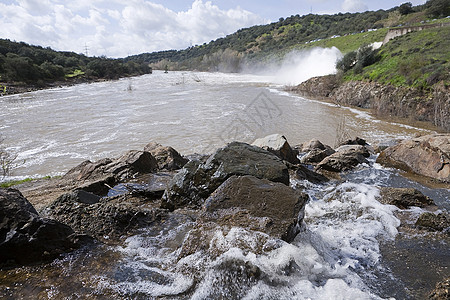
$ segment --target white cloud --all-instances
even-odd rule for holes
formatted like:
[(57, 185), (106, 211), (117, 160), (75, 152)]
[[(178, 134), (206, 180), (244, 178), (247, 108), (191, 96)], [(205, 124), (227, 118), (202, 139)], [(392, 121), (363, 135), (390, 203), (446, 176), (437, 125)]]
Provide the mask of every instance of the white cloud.
[(342, 9), (347, 12), (363, 12), (368, 10), (368, 6), (361, 0), (345, 0), (342, 5)]
[(234, 32), (240, 28), (263, 23), (263, 19), (255, 14), (237, 7), (233, 9), (223, 10), (209, 1), (195, 0), (188, 10), (177, 12), (147, 0), (120, 1), (116, 0), (78, 0), (74, 1), (52, 0), (17, 0), (9, 4), (0, 4), (0, 37), (18, 41), (24, 41), (31, 44), (49, 46), (57, 50), (66, 50), (80, 53), (84, 51), (85, 43), (89, 49), (89, 55), (119, 57), (146, 52), (171, 49), (180, 49), (188, 47), (192, 44), (200, 44)]

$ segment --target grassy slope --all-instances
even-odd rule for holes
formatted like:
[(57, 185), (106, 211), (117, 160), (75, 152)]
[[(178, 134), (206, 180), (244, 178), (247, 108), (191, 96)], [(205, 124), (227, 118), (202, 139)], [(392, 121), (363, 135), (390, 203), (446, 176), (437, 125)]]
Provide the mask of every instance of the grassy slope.
[(449, 84), (450, 79), (449, 73), (450, 69), (450, 27), (442, 27), (440, 28), (434, 28), (416, 32), (412, 32), (394, 39), (389, 42), (380, 49), (379, 54), (380, 60), (375, 64), (365, 67), (361, 74), (353, 74), (351, 71), (346, 73), (344, 78), (348, 80), (369, 80), (376, 81), (383, 84), (391, 84), (399, 86), (409, 86), (421, 89), (426, 89), (441, 80)]

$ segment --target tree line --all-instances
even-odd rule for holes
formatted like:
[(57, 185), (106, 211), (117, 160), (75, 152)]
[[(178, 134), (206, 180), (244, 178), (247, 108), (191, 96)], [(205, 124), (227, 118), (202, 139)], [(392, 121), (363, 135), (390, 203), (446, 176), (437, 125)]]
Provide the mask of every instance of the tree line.
[[(336, 36), (342, 36), (385, 27), (387, 21), (392, 14), (398, 13), (404, 15), (420, 12), (430, 18), (447, 17), (450, 13), (450, 0), (430, 0), (424, 5), (414, 6), (409, 2), (388, 10), (369, 11), (361, 13), (340, 13), (332, 15), (320, 15), (310, 14), (302, 16), (296, 14), (286, 18), (281, 18), (276, 22), (270, 24), (253, 26), (248, 28), (241, 29), (234, 33), (202, 45), (193, 46), (183, 50), (170, 50), (136, 55), (125, 58), (126, 61), (134, 61), (150, 63), (157, 67), (169, 65), (172, 69), (213, 71), (227, 69), (235, 72), (239, 71), (243, 63), (252, 64), (266, 60), (268, 56), (280, 55), (300, 44)], [(232, 62), (230, 66), (225, 66), (226, 61)]]
[(0, 39), (0, 82), (6, 83), (19, 82), (30, 84), (44, 84), (50, 82), (68, 80), (75, 78), (96, 79), (115, 79), (126, 76), (130, 76), (146, 74), (152, 71), (148, 64), (143, 62), (103, 57), (88, 57), (82, 54), (77, 54), (73, 52), (67, 52), (55, 51), (48, 47), (35, 46), (22, 42), (16, 42), (5, 39)]

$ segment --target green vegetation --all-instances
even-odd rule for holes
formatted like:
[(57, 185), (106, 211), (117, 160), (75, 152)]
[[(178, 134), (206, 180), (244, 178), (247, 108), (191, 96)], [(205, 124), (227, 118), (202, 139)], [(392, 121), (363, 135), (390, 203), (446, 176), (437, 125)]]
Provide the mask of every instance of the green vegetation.
[(335, 36), (342, 36), (350, 34), (358, 34), (369, 30), (383, 27), (382, 21), (388, 17), (390, 11), (379, 10), (374, 12), (337, 14), (333, 15), (317, 15), (309, 14), (304, 16), (294, 15), (270, 24), (251, 27), (239, 30), (235, 33), (205, 44), (178, 51), (174, 50), (142, 54), (128, 57), (124, 60), (152, 63), (155, 68), (163, 68), (167, 65), (172, 69), (193, 69), (214, 71), (218, 70), (237, 71), (244, 64), (258, 64), (265, 61), (269, 57), (280, 57), (288, 51), (310, 42)]
[(48, 180), (52, 178), (51, 176), (44, 176), (46, 177), (38, 178), (26, 178), (22, 180), (18, 180), (8, 181), (0, 183), (0, 187), (3, 188), (7, 188), (18, 185), (23, 183), (30, 182), (38, 180)]
[(441, 81), (448, 83), (450, 80), (450, 48), (450, 26), (433, 28), (415, 32), (412, 32), (394, 39), (378, 50), (373, 52), (377, 59), (377, 63), (369, 63), (360, 69), (356, 69), (357, 59), (353, 62), (354, 66), (348, 67), (353, 64), (349, 62), (352, 52), (344, 56), (343, 60), (339, 62), (338, 66), (344, 73), (344, 80), (367, 80), (376, 81), (383, 84), (390, 84), (398, 86), (409, 86), (424, 90), (430, 89), (435, 84)]
[(0, 80), (3, 86), (14, 83), (32, 84), (42, 86), (48, 83), (82, 78), (87, 80), (104, 79), (116, 79), (121, 77), (139, 75), (151, 73), (151, 69), (147, 63), (135, 61), (125, 61), (122, 59), (112, 59), (104, 57), (89, 57), (71, 52), (58, 52), (51, 49), (38, 46), (29, 45), (23, 42), (19, 43), (4, 39), (0, 39)]
[(33, 181), (33, 179), (31, 178), (26, 178), (22, 180), (9, 181), (1, 183), (0, 182), (0, 187), (3, 188), (7, 188), (20, 184), (27, 182)]
[(383, 28), (375, 31), (366, 32), (350, 35), (340, 37), (330, 38), (314, 42), (309, 43), (304, 45), (297, 46), (296, 49), (302, 49), (312, 47), (319, 47), (328, 48), (335, 47), (339, 49), (342, 53), (346, 53), (357, 50), (362, 45), (367, 45), (383, 41), (384, 37), (385, 37), (388, 30), (387, 28)]
[[(310, 14), (302, 16), (297, 15), (283, 18), (274, 23), (242, 29), (223, 38), (179, 51), (173, 50), (142, 54), (128, 57), (124, 60), (150, 63), (155, 69), (164, 69), (166, 65), (170, 70), (193, 70), (238, 72), (245, 66), (256, 67), (282, 59), (289, 51), (305, 49), (313, 47), (336, 47), (345, 54), (353, 51), (357, 51), (361, 46), (383, 41), (389, 28), (424, 24), (430, 24), (450, 21), (444, 17), (449, 16), (450, 0), (429, 0), (425, 5), (413, 6), (408, 2), (388, 10), (382, 10), (360, 13), (350, 13), (330, 15), (316, 15)], [(384, 82), (417, 86), (423, 86), (423, 82), (428, 80), (431, 76), (424, 76), (420, 79), (417, 75), (410, 74), (407, 64), (403, 64), (403, 71), (406, 75), (395, 76), (385, 74), (393, 72), (400, 66), (393, 61), (386, 61), (387, 53), (391, 50), (383, 50), (373, 55), (382, 63), (371, 75), (367, 75), (368, 62), (360, 63), (354, 62), (357, 72), (346, 73), (346, 78), (353, 78), (377, 80)], [(426, 59), (422, 68), (431, 61)], [(438, 51), (447, 52), (442, 46)], [(397, 57), (400, 62), (406, 57)], [(431, 77), (440, 78), (440, 73)], [(448, 40), (447, 36), (439, 37)], [(433, 18), (442, 18), (437, 21)]]

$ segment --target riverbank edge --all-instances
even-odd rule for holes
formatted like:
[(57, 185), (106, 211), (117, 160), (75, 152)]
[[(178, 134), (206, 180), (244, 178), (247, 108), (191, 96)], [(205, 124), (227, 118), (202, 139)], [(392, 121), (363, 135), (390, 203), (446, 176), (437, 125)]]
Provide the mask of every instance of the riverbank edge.
[(103, 82), (116, 81), (125, 78), (129, 78), (143, 75), (131, 75), (122, 77), (109, 79), (103, 78), (82, 78), (70, 79), (62, 81), (58, 81), (46, 83), (43, 83), (43, 85), (33, 84), (27, 84), (18, 82), (8, 83), (4, 82), (0, 82), (0, 87), (5, 87), (6, 85), (6, 92), (3, 92), (1, 88), (0, 89), (0, 96), (8, 96), (12, 95), (25, 93), (58, 88), (69, 87), (82, 84), (90, 84), (99, 82)]
[(388, 85), (383, 85), (375, 82), (361, 81), (344, 81), (340, 80), (338, 75), (327, 75), (325, 76), (313, 77), (296, 86), (286, 88), (287, 92), (292, 92), (300, 96), (352, 107), (368, 109), (379, 118), (389, 120), (395, 119), (410, 126), (429, 127), (436, 131), (446, 133), (450, 132), (450, 87), (443, 82), (437, 84), (429, 91), (425, 91), (414, 88)]

